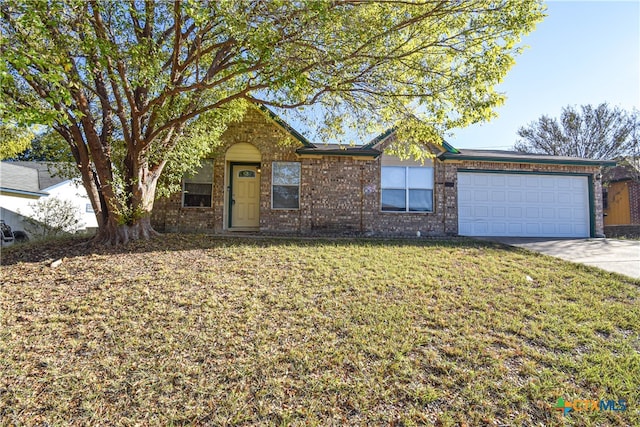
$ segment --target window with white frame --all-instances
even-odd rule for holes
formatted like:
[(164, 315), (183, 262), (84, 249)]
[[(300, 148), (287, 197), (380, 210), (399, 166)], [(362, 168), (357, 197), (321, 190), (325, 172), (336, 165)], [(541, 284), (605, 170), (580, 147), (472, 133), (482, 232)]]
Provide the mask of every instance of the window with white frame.
[(383, 166), (381, 177), (381, 201), (382, 211), (397, 212), (433, 212), (433, 194), (434, 172), (432, 167)]
[(299, 204), (300, 174), (301, 169), (299, 162), (272, 162), (272, 209), (299, 209)]
[(184, 178), (183, 183), (183, 207), (211, 207), (212, 205), (213, 168), (213, 160), (209, 159), (203, 161), (201, 167), (193, 176)]

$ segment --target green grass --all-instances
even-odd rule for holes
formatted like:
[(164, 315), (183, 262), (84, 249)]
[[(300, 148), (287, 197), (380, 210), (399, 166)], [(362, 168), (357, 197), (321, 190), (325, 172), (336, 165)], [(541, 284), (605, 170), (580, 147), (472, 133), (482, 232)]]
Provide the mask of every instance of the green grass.
[[(468, 240), (426, 241), (239, 239), (168, 235), (162, 239), (88, 253), (72, 244), (15, 247), (4, 251), (0, 291), (0, 424), (108, 425), (640, 425), (640, 281), (499, 245)], [(573, 412), (564, 418), (552, 408), (558, 399), (627, 399), (626, 412)], [(66, 254), (63, 264), (53, 270), (50, 260)]]

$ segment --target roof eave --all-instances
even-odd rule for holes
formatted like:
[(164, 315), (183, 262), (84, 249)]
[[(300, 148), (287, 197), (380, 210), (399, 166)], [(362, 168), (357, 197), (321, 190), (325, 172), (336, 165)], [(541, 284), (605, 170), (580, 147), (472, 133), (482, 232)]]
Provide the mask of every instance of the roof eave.
[(258, 105), (259, 108), (264, 111), (279, 125), (292, 136), (306, 147), (315, 147), (315, 145), (305, 138), (302, 134), (297, 131), (287, 123), (269, 108), (263, 105)]
[[(363, 146), (363, 148), (372, 149), (377, 146), (381, 144), (394, 134), (396, 132), (396, 128), (394, 127), (387, 130), (373, 139), (373, 140)], [(444, 149), (446, 151), (450, 153), (457, 154), (459, 153), (458, 149), (457, 149), (446, 141), (447, 140), (442, 139), (441, 144), (433, 143), (435, 145), (441, 145)]]
[(29, 196), (42, 197), (50, 195), (46, 192), (42, 192), (38, 191), (39, 192), (32, 191), (15, 189), (4, 187), (0, 187), (0, 193), (6, 193), (24, 195)]
[(368, 149), (374, 149), (374, 147), (380, 144), (387, 139), (396, 132), (396, 128), (394, 127), (388, 129), (381, 134), (377, 136), (372, 140), (368, 143), (362, 146), (363, 148)]
[(332, 156), (344, 156), (367, 157), (372, 157), (377, 158), (383, 153), (378, 150), (370, 149), (363, 150), (365, 149), (343, 150), (339, 149), (335, 150), (323, 150), (304, 147), (296, 150), (296, 153), (302, 155), (309, 155)]
[(513, 163), (549, 164), (584, 166), (613, 166), (617, 163), (615, 161), (580, 159), (573, 160), (561, 159), (539, 159), (516, 157), (479, 156), (459, 154), (455, 154), (447, 152), (443, 152), (438, 155), (439, 158), (445, 160), (467, 160), (492, 162)]

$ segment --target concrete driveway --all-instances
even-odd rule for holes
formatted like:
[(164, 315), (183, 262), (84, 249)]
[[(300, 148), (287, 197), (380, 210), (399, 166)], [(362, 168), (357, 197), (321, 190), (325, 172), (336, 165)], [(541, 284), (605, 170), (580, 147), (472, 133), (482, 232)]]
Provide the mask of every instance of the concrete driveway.
[(490, 237), (484, 239), (522, 248), (557, 257), (566, 260), (596, 267), (635, 278), (640, 278), (640, 241), (611, 239), (559, 239)]

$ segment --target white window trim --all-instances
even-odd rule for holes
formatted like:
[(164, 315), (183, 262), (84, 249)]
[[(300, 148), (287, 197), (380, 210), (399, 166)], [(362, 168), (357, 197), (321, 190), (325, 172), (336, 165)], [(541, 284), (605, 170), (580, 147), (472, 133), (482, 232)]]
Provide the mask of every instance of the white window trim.
[[(433, 214), (435, 211), (435, 168), (432, 166), (411, 166), (389, 165), (382, 165), (380, 169), (380, 199), (379, 197), (380, 205), (380, 212), (387, 214)], [(430, 211), (415, 211), (409, 210), (409, 190), (431, 190), (432, 208)], [(432, 175), (432, 181), (433, 183), (432, 188), (409, 188), (409, 168), (420, 168), (431, 169)], [(397, 210), (384, 210), (382, 202), (382, 194), (384, 190), (405, 190), (405, 210), (401, 211)], [(386, 167), (399, 167), (405, 169), (405, 187), (382, 187), (382, 169)]]
[[(301, 162), (291, 161), (272, 161), (271, 180), (271, 209), (279, 211), (296, 211), (300, 210), (301, 200), (301, 193), (300, 189), (301, 177), (302, 173)], [(273, 198), (274, 190), (273, 192), (274, 182), (274, 173), (275, 169), (274, 165), (277, 163), (297, 163), (300, 165), (298, 181), (298, 185), (293, 185), (277, 184), (277, 186), (288, 187), (298, 187), (298, 208), (280, 208), (274, 207), (274, 202)]]

